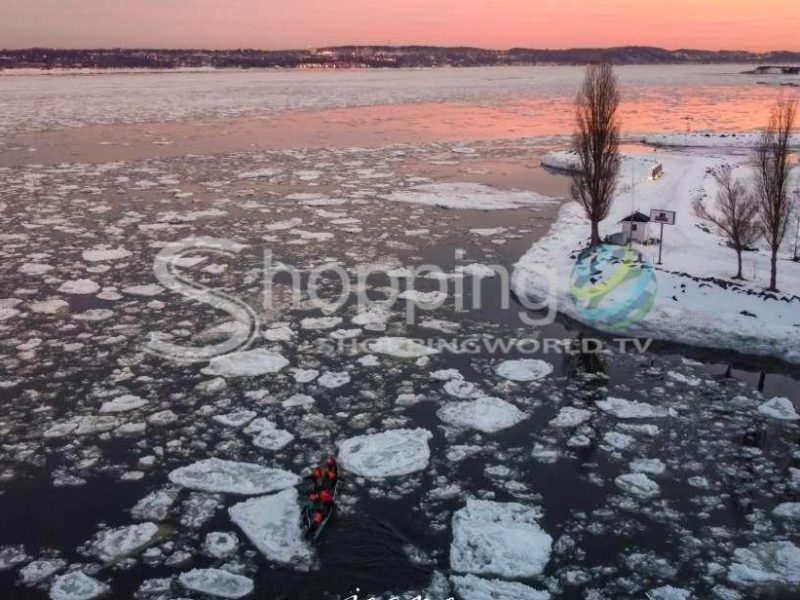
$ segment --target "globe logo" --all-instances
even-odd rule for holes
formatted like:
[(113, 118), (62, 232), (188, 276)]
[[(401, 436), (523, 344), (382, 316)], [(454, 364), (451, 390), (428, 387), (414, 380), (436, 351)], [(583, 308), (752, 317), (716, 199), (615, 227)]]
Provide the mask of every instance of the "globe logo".
[(582, 321), (598, 329), (610, 331), (624, 330), (643, 318), (653, 306), (657, 289), (657, 281), (652, 264), (639, 252), (629, 247), (621, 247), (604, 244), (582, 250), (572, 271), (570, 291), (578, 317)]

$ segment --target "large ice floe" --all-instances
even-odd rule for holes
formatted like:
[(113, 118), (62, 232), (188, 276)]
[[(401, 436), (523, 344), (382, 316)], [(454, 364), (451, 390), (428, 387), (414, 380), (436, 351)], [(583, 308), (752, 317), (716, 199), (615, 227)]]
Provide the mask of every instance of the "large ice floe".
[(50, 588), (49, 592), (51, 600), (92, 600), (107, 596), (111, 589), (109, 586), (94, 578), (87, 575), (80, 571), (75, 571), (56, 577)]
[(551, 536), (542, 530), (538, 523), (539, 514), (536, 509), (515, 502), (507, 503), (469, 499), (465, 507), (455, 512), (452, 519), (452, 530), (453, 538), (450, 551), (450, 566), (455, 572), (479, 575), (494, 575), (506, 578), (528, 578), (540, 575), (549, 561), (553, 541)]
[(438, 350), (428, 347), (408, 338), (398, 337), (379, 337), (369, 343), (369, 349), (373, 352), (399, 358), (410, 359), (439, 353)]
[(776, 585), (796, 587), (800, 588), (800, 549), (791, 542), (787, 541), (777, 541), (773, 542), (764, 542), (752, 544), (746, 548), (740, 548), (734, 551), (733, 561), (728, 570), (728, 579), (733, 583), (743, 586), (772, 586)]
[(254, 587), (253, 581), (247, 577), (216, 568), (209, 568), (205, 569), (196, 569), (180, 574), (178, 579), (185, 588), (192, 591), (218, 598), (235, 599), (242, 598), (252, 594)]
[(375, 434), (360, 435), (343, 441), (339, 445), (339, 455), (342, 465), (347, 471), (369, 478), (381, 478), (405, 475), (426, 469), (430, 458), (429, 440), (433, 437), (427, 429), (418, 428), (416, 429), (395, 429)]
[(156, 541), (160, 528), (154, 523), (146, 522), (102, 531), (97, 534), (90, 544), (89, 553), (104, 562), (109, 563), (137, 554)]
[(286, 470), (264, 467), (257, 464), (231, 461), (215, 458), (210, 458), (173, 470), (169, 475), (170, 481), (177, 485), (199, 491), (227, 493), (245, 495), (258, 495), (274, 492), (295, 486), (300, 481), (300, 477)]
[(242, 531), (257, 549), (269, 560), (281, 563), (307, 566), (313, 555), (312, 550), (304, 539), (300, 524), (300, 509), (298, 493), (295, 489), (287, 489), (278, 493), (250, 499), (237, 504), (229, 509), (230, 518)]
[(609, 397), (604, 400), (597, 401), (596, 404), (600, 409), (620, 419), (635, 419), (662, 418), (669, 415), (669, 411), (662, 407), (655, 406), (651, 404), (614, 397)]
[(800, 415), (797, 413), (793, 404), (788, 398), (780, 397), (776, 397), (759, 405), (757, 410), (761, 414), (778, 420), (793, 421), (800, 419)]
[(437, 412), (437, 416), (446, 423), (460, 428), (473, 429), (486, 433), (494, 433), (513, 426), (525, 419), (527, 415), (510, 403), (495, 397), (482, 396), (472, 400), (446, 403)]
[(546, 197), (530, 191), (504, 190), (477, 183), (431, 183), (419, 185), (383, 196), (387, 200), (399, 202), (405, 202), (456, 209), (498, 210), (522, 208), (557, 203), (555, 199)]
[(256, 349), (238, 352), (212, 358), (208, 366), (202, 369), (203, 374), (228, 378), (237, 377), (254, 377), (278, 372), (289, 364), (288, 360), (280, 354), (263, 349)]
[(464, 600), (550, 600), (550, 592), (540, 591), (518, 582), (512, 582), (495, 579), (485, 579), (470, 574), (462, 576), (451, 576), (450, 580), (459, 597)]
[(537, 359), (521, 359), (517, 360), (507, 360), (500, 363), (495, 370), (499, 376), (512, 381), (521, 382), (528, 382), (538, 380), (550, 375), (553, 371), (553, 366), (545, 361)]

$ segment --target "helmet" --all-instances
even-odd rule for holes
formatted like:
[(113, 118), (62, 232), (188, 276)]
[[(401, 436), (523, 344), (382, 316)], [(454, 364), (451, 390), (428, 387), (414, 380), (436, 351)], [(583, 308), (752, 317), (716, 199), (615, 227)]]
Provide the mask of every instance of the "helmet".
[(332, 457), (328, 457), (327, 461), (327, 465), (330, 467), (334, 466), (336, 464), (336, 460), (335, 458), (331, 456)]
[(324, 503), (330, 502), (332, 498), (331, 493), (327, 490), (323, 490), (320, 494), (320, 500)]
[(313, 521), (316, 525), (317, 524), (321, 523), (322, 519), (322, 513), (316, 511), (313, 515)]
[(336, 478), (336, 473), (332, 470), (328, 470), (326, 474), (328, 479), (332, 479)]
[(308, 494), (308, 498), (313, 501), (316, 501), (318, 498), (319, 497), (317, 493), (316, 492), (312, 492)]
[(317, 467), (316, 467), (311, 470), (311, 475), (315, 477), (317, 477), (321, 476), (321, 469)]

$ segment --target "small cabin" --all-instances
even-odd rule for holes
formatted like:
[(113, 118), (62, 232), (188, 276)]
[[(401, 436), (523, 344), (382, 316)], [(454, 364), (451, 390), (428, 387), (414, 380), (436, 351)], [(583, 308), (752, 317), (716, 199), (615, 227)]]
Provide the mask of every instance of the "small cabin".
[(636, 211), (619, 222), (622, 226), (621, 238), (622, 244), (626, 244), (631, 241), (639, 243), (646, 243), (649, 239), (649, 229), (650, 217), (638, 211)]

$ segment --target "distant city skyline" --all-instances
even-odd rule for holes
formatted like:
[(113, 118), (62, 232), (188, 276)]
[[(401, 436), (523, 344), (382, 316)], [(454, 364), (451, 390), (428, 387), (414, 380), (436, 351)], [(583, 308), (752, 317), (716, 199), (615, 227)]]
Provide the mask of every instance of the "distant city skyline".
[(535, 0), (321, 0), (296, 0), (290, 3), (269, 0), (4, 0), (3, 17), (0, 21), (0, 48), (20, 48), (37, 46), (69, 48), (120, 47), (206, 48), (213, 49), (240, 48), (281, 49), (357, 44), (472, 46), (501, 49), (516, 47), (543, 48), (601, 47), (643, 45), (670, 48), (765, 50), (800, 50), (800, 11), (797, 0), (671, 0)]

